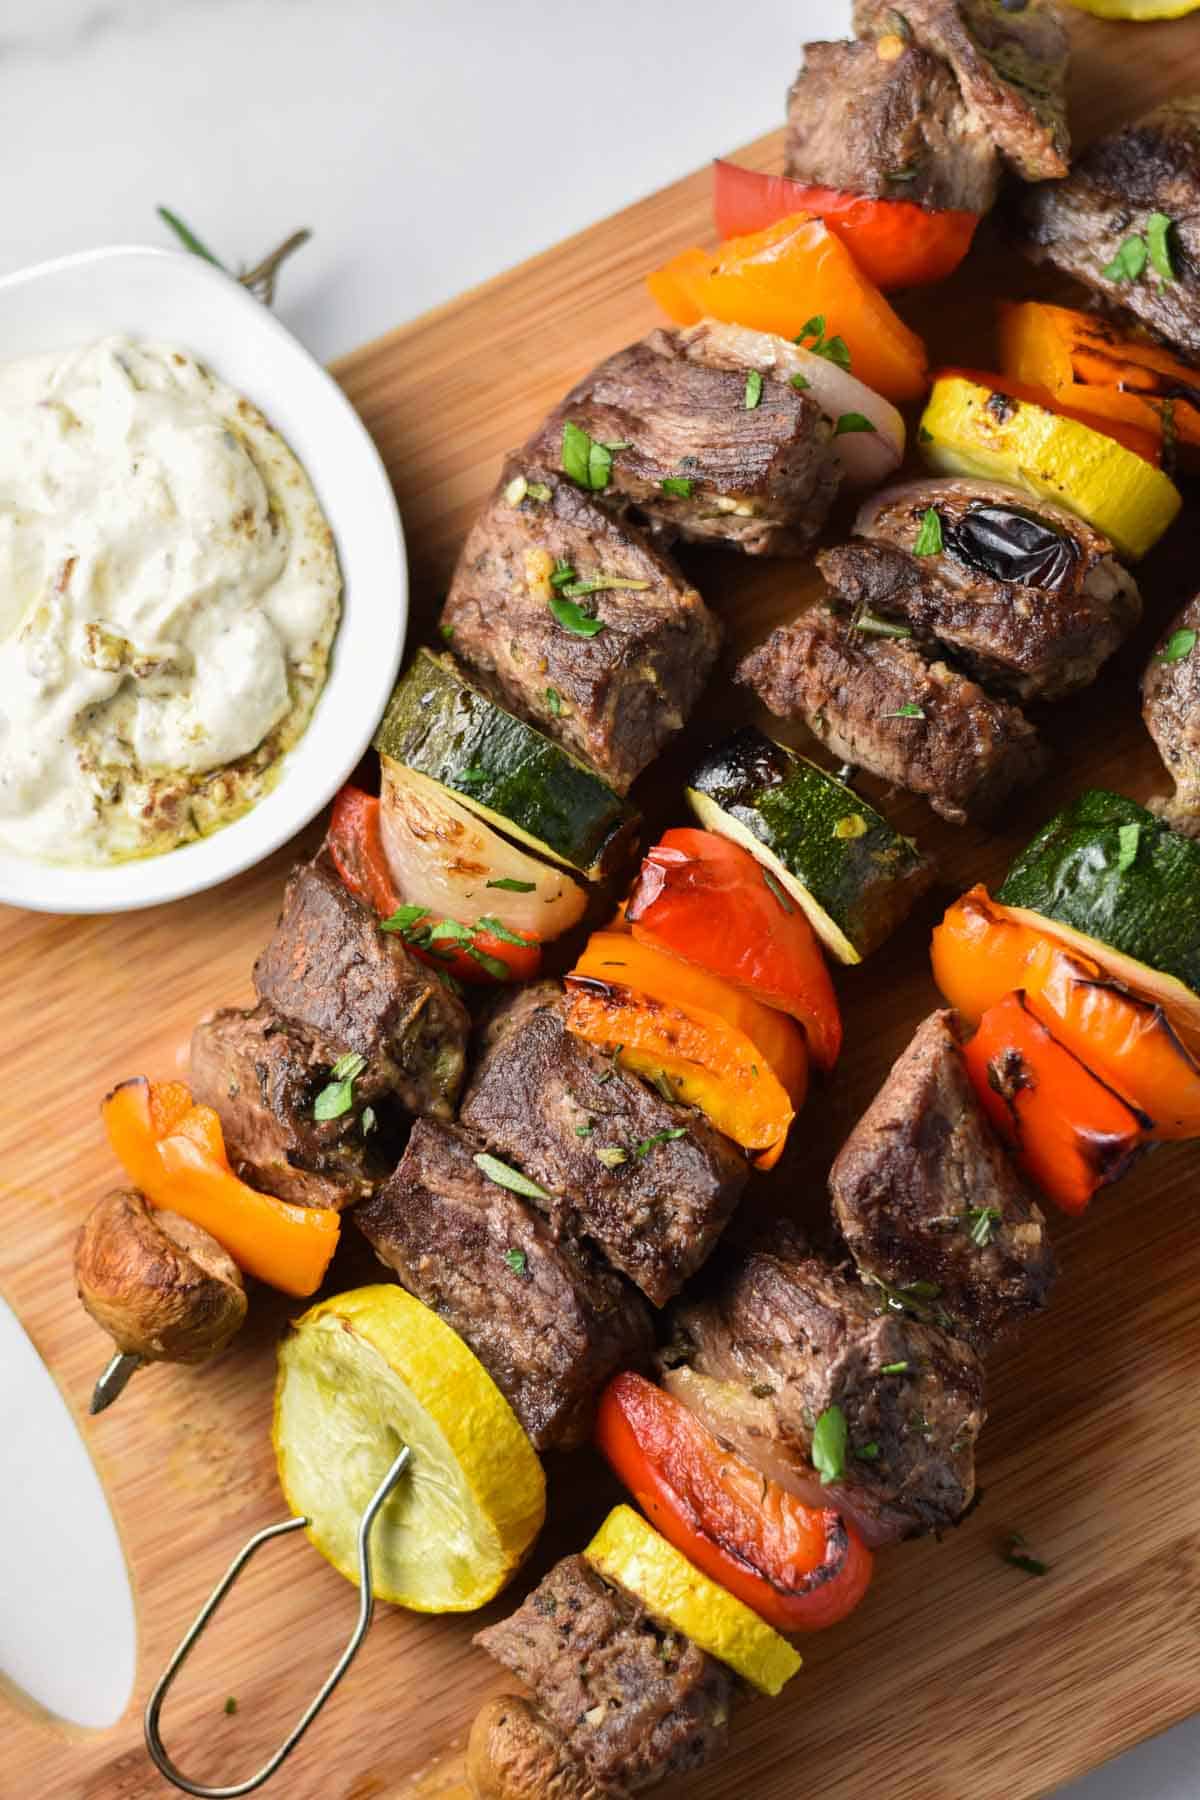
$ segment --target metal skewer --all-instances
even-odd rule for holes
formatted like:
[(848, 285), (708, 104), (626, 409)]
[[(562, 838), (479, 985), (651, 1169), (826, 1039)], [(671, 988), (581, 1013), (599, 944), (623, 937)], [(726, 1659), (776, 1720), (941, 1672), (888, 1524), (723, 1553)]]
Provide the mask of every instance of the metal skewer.
[(139, 1354), (118, 1352), (109, 1361), (95, 1385), (89, 1406), (89, 1414), (94, 1415), (101, 1413), (120, 1396), (132, 1376), (142, 1365), (144, 1359)]
[(345, 1673), (361, 1645), (372, 1619), (374, 1599), (369, 1539), (376, 1516), (411, 1459), (407, 1445), (401, 1449), (362, 1514), (357, 1537), (360, 1596), (358, 1619), (348, 1643), (320, 1689), (282, 1744), (256, 1773), (240, 1783), (211, 1787), (192, 1781), (173, 1764), (162, 1742), (159, 1725), (162, 1704), (179, 1671), (209, 1621), (251, 1557), (266, 1542), (310, 1525), (310, 1519), (297, 1515), (262, 1529), (243, 1546), (189, 1628), (149, 1697), (144, 1716), (145, 1741), (150, 1755), (163, 1777), (197, 1800), (234, 1800), (257, 1789), (279, 1769), (323, 1707)]

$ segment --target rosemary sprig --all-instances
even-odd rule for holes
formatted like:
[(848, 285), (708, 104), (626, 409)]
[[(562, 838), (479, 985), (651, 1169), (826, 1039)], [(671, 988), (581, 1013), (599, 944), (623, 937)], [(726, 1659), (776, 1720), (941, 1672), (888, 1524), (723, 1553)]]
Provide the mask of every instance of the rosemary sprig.
[(180, 216), (161, 204), (157, 209), (158, 216), (178, 238), (186, 250), (229, 274), (269, 308), (274, 302), (277, 276), (282, 264), (309, 240), (312, 234), (307, 228), (294, 232), (250, 269), (239, 271), (236, 275), (198, 237)]

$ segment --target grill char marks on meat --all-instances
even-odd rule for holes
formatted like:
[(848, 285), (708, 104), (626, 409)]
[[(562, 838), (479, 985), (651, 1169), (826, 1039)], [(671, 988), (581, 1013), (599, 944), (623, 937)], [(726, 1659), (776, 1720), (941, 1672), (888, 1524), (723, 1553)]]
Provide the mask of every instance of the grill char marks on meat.
[[(1200, 94), (1172, 98), (1134, 123), (1094, 142), (1081, 154), (1067, 180), (1038, 187), (1024, 197), (1025, 248), (1034, 261), (1050, 263), (1092, 287), (1111, 305), (1123, 307), (1192, 357), (1200, 356)], [(1104, 274), (1129, 236), (1144, 233), (1148, 217), (1158, 211), (1173, 221), (1167, 240), (1176, 279), (1164, 282), (1149, 262), (1139, 278), (1115, 281)]]
[(352, 1051), (367, 1058), (366, 1076), (393, 1090), (409, 1111), (450, 1118), (461, 1082), (469, 1023), (465, 1007), (405, 946), (397, 935), (380, 933), (375, 916), (346, 889), (330, 863), (322, 857), (293, 871), (286, 885), (281, 913), (274, 932), (255, 965), (253, 977), (258, 994), (281, 1017), (334, 1048), (336, 1056)]
[(976, 683), (943, 662), (928, 662), (911, 642), (865, 632), (826, 607), (813, 607), (778, 629), (740, 663), (736, 680), (752, 688), (766, 707), (778, 717), (802, 720), (837, 759), (868, 770), (891, 783), (926, 797), (934, 811), (954, 824), (988, 816), (1015, 789), (1037, 779), (1046, 761), (1035, 731), (1015, 706), (987, 695)]
[(411, 1293), (446, 1319), (483, 1363), (538, 1449), (572, 1447), (587, 1439), (597, 1392), (615, 1369), (644, 1363), (653, 1342), (649, 1313), (637, 1292), (566, 1233), (558, 1234), (517, 1196), (485, 1175), (473, 1160), (479, 1143), (460, 1130), (431, 1120), (417, 1120), (395, 1175), (351, 1215), (378, 1254)]
[[(880, 1291), (867, 1287), (852, 1274), (807, 1254), (786, 1227), (776, 1226), (768, 1244), (724, 1262), (719, 1285), (710, 1300), (678, 1303), (673, 1310), (676, 1337), (665, 1358), (664, 1384), (699, 1415), (713, 1432), (761, 1471), (812, 1504), (843, 1510), (875, 1544), (944, 1528), (962, 1516), (974, 1493), (974, 1445), (985, 1418), (982, 1364), (972, 1348), (936, 1325), (888, 1308)], [(840, 1480), (821, 1487), (808, 1458), (815, 1424), (831, 1406), (841, 1407), (849, 1430), (845, 1470)]]
[(1028, 0), (1010, 7), (993, 0), (907, 0), (896, 10), (889, 0), (853, 0), (853, 30), (861, 37), (902, 35), (944, 59), (955, 73), (972, 125), (995, 143), (1006, 160), (1027, 182), (1067, 175), (1070, 158), (1065, 93), (1069, 51), (1067, 32), (1055, 0)]
[[(252, 1010), (224, 1009), (196, 1027), (191, 1044), (191, 1085), (195, 1101), (212, 1106), (220, 1118), (226, 1148), (235, 1172), (251, 1186), (297, 1204), (340, 1209), (366, 1199), (395, 1164), (399, 1150), (395, 1097), (377, 1069), (369, 1067), (352, 1084), (350, 1109), (335, 1119), (316, 1121), (312, 1115), (316, 1097), (328, 1083), (340, 1052), (280, 1019), (267, 1005)], [(373, 1130), (364, 1132), (363, 1115), (369, 1105), (375, 1117)]]
[(726, 1748), (735, 1683), (729, 1671), (681, 1634), (659, 1628), (632, 1594), (604, 1580), (581, 1555), (572, 1555), (557, 1563), (514, 1615), (478, 1634), (474, 1641), (530, 1687), (542, 1712), (560, 1731), (571, 1754), (583, 1763), (598, 1789), (613, 1794), (634, 1794), (672, 1776), (694, 1771)]
[(861, 1271), (897, 1289), (932, 1283), (939, 1307), (977, 1347), (985, 1347), (1008, 1327), (1044, 1306), (1056, 1269), (1043, 1216), (984, 1117), (966, 1071), (955, 1016), (945, 1011), (932, 1014), (918, 1029), (834, 1163), (829, 1181), (836, 1220)]
[[(1110, 542), (1082, 520), (1001, 484), (951, 478), (910, 482), (872, 498), (859, 512), (854, 529), (870, 543), (854, 542), (817, 558), (830, 585), (851, 603), (911, 625), (922, 644), (941, 647), (981, 682), (1019, 699), (1056, 698), (1089, 684), (1140, 618), (1141, 602), (1137, 584), (1116, 558)], [(912, 555), (929, 512), (936, 513), (943, 549), (932, 554)]]
[[(678, 568), (641, 533), (560, 474), (558, 445), (546, 461), (521, 453), (508, 459), (495, 494), (467, 536), (440, 619), (456, 653), (495, 689), (503, 703), (592, 764), (622, 795), (682, 725), (702, 692), (719, 648), (720, 626)], [(551, 584), (557, 567), (581, 581), (624, 578), (638, 586), (603, 589), (583, 598), (581, 605), (603, 624), (593, 635), (579, 635), (557, 621), (550, 603), (568, 583)], [(527, 497), (514, 504), (506, 497), (516, 479), (550, 490), (548, 501)]]
[(907, 200), (935, 209), (986, 213), (995, 201), (1001, 161), (988, 135), (979, 131), (963, 100), (957, 81), (946, 63), (925, 49), (907, 44), (895, 58), (879, 54), (875, 41), (821, 42), (805, 46), (804, 65), (789, 91), (785, 173), (798, 180), (869, 197)]
[[(572, 389), (527, 445), (527, 452), (555, 468), (560, 462), (564, 424), (574, 422), (598, 442), (628, 444), (613, 455), (610, 485), (601, 498), (606, 505), (635, 510), (665, 539), (726, 543), (751, 554), (793, 554), (807, 548), (823, 524), (836, 493), (840, 472), (830, 424), (810, 395), (766, 375), (757, 404), (747, 406), (747, 364), (737, 362), (720, 330), (703, 324), (688, 331), (657, 330), (603, 362)], [(691, 485), (688, 493), (663, 491), (663, 480)]]
[[(696, 1111), (675, 1105), (565, 1029), (558, 985), (543, 983), (505, 999), (489, 1026), (483, 1052), (462, 1102), (461, 1121), (554, 1197), (554, 1220), (590, 1240), (657, 1305), (664, 1305), (705, 1260), (734, 1210), (748, 1177), (745, 1158)], [(596, 1153), (607, 1146), (625, 1150), (626, 1161), (609, 1169)], [(683, 1128), (685, 1136), (665, 1140), (661, 1134)]]
[(1151, 803), (1172, 827), (1191, 836), (1200, 836), (1200, 594), (1178, 614), (1157, 646), (1143, 678), (1143, 716), (1148, 730), (1177, 788), (1173, 797)]

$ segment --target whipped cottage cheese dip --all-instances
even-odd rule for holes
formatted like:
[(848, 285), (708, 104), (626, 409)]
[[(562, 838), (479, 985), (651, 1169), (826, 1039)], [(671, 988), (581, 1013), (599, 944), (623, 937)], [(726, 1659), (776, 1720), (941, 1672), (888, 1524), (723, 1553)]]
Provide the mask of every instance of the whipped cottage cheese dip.
[(332, 535), (303, 467), (257, 409), (180, 349), (111, 337), (82, 349), (0, 364), (0, 845), (27, 856), (60, 862), (101, 864), (167, 850), (231, 821), (269, 791), (284, 753), (302, 735), (324, 682), (340, 609), (341, 579)]

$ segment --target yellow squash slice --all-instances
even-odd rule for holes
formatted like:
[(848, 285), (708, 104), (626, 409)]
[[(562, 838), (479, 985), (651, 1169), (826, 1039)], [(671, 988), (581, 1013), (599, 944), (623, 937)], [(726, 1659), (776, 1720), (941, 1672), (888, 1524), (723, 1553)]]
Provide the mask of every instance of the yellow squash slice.
[(365, 1507), (403, 1445), (409, 1445), (413, 1457), (377, 1516), (370, 1542), (376, 1594), (385, 1601), (421, 1612), (471, 1611), (483, 1606), (505, 1585), (529, 1551), (545, 1518), (545, 1479), (540, 1460), (502, 1393), (468, 1347), (444, 1321), (398, 1286), (380, 1283), (323, 1300), (297, 1320), (280, 1346), (273, 1437), (282, 1489), (292, 1510), (309, 1518), (308, 1538), (342, 1575), (357, 1583), (357, 1531)]
[(723, 1662), (761, 1692), (775, 1696), (801, 1667), (801, 1659), (789, 1643), (739, 1600), (699, 1571), (632, 1508), (622, 1504), (612, 1510), (583, 1554), (598, 1572), (637, 1596), (655, 1622), (683, 1633), (703, 1651)]
[(1162, 471), (1112, 438), (1028, 400), (1009, 397), (958, 373), (936, 378), (918, 435), (923, 456), (933, 467), (947, 472), (1010, 482), (1069, 509), (1107, 536), (1121, 555), (1135, 559), (1144, 555), (1173, 522), (1183, 503), (1177, 487)]

